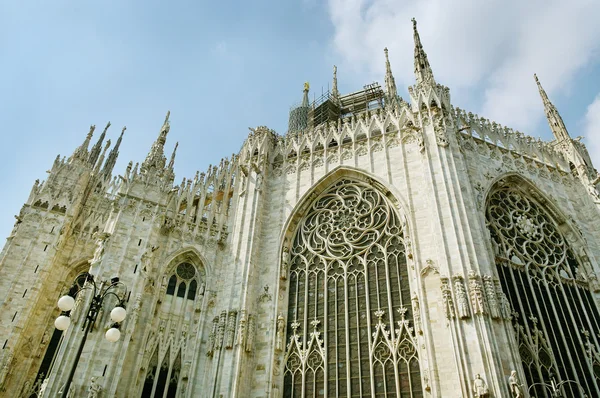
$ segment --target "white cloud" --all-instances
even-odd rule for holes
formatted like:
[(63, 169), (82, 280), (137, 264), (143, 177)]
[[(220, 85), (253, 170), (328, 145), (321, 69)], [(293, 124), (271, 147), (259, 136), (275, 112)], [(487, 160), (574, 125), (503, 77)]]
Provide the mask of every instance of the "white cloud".
[(513, 0), (497, 1), (459, 0), (450, 2), (446, 0), (424, 0), (411, 2), (404, 0), (328, 0), (330, 17), (334, 27), (333, 48), (341, 57), (339, 77), (344, 74), (344, 68), (358, 79), (357, 84), (374, 80), (383, 81), (383, 47), (388, 47), (395, 77), (400, 86), (413, 85), (413, 46), (411, 17), (417, 18), (420, 35), (437, 80), (450, 88), (456, 103), (500, 123), (526, 131), (534, 128), (544, 114), (532, 75), (536, 72), (550, 96), (569, 88), (578, 70), (595, 58), (600, 45), (600, 0), (573, 0), (568, 2), (561, 0)]
[(592, 103), (587, 108), (586, 114), (583, 121), (584, 131), (584, 135), (586, 139), (586, 145), (595, 168), (600, 169), (600, 94), (598, 94)]

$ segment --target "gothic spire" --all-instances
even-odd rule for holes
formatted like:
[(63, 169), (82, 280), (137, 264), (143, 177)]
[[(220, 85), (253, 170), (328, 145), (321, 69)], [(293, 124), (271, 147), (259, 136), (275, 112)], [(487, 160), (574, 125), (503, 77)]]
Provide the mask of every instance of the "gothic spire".
[(94, 168), (94, 173), (98, 173), (103, 162), (107, 151), (111, 144), (111, 140), (109, 138), (106, 143), (101, 155), (100, 156), (96, 165)]
[(417, 28), (417, 24), (416, 20), (412, 17), (413, 29), (414, 43), (415, 47), (414, 52), (414, 56), (415, 76), (418, 84), (427, 83), (435, 84), (433, 73), (426, 54), (423, 48)]
[(538, 78), (536, 74), (533, 74), (541, 97), (544, 105), (544, 108), (547, 119), (553, 134), (557, 142), (564, 141), (562, 140), (570, 139), (570, 136), (563, 121), (561, 116), (556, 108), (550, 101)]
[(170, 111), (168, 111), (163, 124), (160, 131), (157, 140), (153, 144), (148, 155), (145, 160), (142, 164), (141, 169), (143, 171), (149, 170), (150, 168), (163, 169), (165, 165), (166, 161), (166, 157), (164, 155), (164, 147), (166, 140), (167, 135), (170, 130), (170, 122), (169, 124)]
[(337, 79), (337, 66), (334, 65), (333, 70), (333, 82), (332, 86), (331, 97), (337, 102), (339, 99), (340, 95), (338, 90)]
[(119, 153), (119, 149), (126, 127), (123, 127), (122, 131), (115, 145), (112, 149), (109, 154), (106, 162), (103, 168), (102, 173), (105, 177), (111, 177), (113, 169), (116, 163)]
[(175, 146), (172, 153), (168, 166), (168, 167), (171, 171), (173, 169), (176, 155), (176, 153), (178, 146), (178, 142), (176, 142)]
[(385, 77), (386, 93), (389, 99), (397, 98), (397, 91), (394, 77), (391, 70), (391, 65), (389, 59), (387, 46), (384, 50), (386, 61), (386, 73)]
[(92, 166), (93, 167), (96, 163), (100, 154), (102, 147), (102, 143), (106, 135), (106, 131), (110, 126), (111, 125), (110, 121), (109, 121), (106, 126), (101, 135), (96, 143), (92, 148), (89, 156), (88, 161)]
[(88, 149), (93, 133), (95, 129), (95, 125), (91, 125), (88, 133), (83, 143), (76, 149), (71, 157), (72, 159), (75, 158), (85, 161), (88, 155)]

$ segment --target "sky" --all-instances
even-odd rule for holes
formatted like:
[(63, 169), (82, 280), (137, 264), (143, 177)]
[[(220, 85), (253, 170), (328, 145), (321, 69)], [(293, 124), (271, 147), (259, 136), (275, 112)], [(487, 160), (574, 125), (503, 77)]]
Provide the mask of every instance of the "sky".
[(498, 1), (462, 0), (255, 0), (251, 1), (157, 0), (108, 0), (96, 2), (5, 0), (0, 1), (0, 182), (4, 188), (0, 200), (0, 247), (9, 232), (36, 179), (43, 180), (57, 155), (69, 156), (85, 137), (91, 124), (96, 125), (96, 138), (109, 120), (108, 138), (114, 143), (123, 126), (127, 126), (115, 172), (122, 175), (128, 162), (142, 162), (159, 131), (167, 111), (171, 111), (171, 128), (166, 147), (167, 157), (177, 141), (176, 183), (239, 151), (251, 127), (265, 125), (285, 135), (289, 108), (301, 100), (304, 81), (311, 83), (311, 99), (330, 86), (333, 65), (337, 65), (340, 93), (352, 92), (371, 82), (384, 80), (384, 47), (388, 48), (399, 94), (408, 100), (407, 86), (414, 84), (411, 17), (417, 18), (420, 35), (437, 81), (449, 87), (454, 105), (536, 137), (552, 139), (533, 77), (536, 72), (552, 101), (558, 108), (572, 136), (583, 136), (598, 169), (600, 165), (600, 23), (600, 0), (508, 0)]

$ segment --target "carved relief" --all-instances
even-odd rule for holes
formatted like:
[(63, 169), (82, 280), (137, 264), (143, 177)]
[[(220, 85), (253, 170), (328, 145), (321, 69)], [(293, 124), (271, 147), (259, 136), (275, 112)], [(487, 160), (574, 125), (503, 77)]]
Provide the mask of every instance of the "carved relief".
[(232, 348), (234, 343), (235, 329), (237, 317), (237, 311), (234, 310), (229, 312), (229, 316), (227, 322), (226, 341), (225, 348), (229, 349)]
[(453, 277), (454, 283), (454, 289), (456, 300), (456, 304), (458, 311), (458, 315), (460, 319), (466, 319), (470, 318), (470, 312), (469, 301), (466, 290), (464, 284), (462, 275), (456, 275)]
[(442, 293), (443, 307), (445, 315), (448, 320), (455, 318), (455, 309), (451, 291), (448, 278), (442, 277), (441, 280), (441, 289)]
[(471, 270), (469, 273), (469, 288), (471, 296), (471, 301), (474, 315), (478, 314), (482, 315), (487, 313), (485, 302), (483, 288), (479, 276), (475, 274), (475, 272)]
[(496, 288), (493, 281), (491, 276), (487, 275), (483, 275), (483, 280), (485, 295), (488, 304), (490, 315), (493, 319), (498, 319), (501, 317), (500, 304), (496, 292)]

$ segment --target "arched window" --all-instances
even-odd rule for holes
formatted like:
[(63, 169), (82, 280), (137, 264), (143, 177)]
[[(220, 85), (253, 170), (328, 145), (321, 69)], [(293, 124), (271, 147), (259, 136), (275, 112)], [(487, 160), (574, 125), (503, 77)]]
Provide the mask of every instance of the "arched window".
[[(594, 277), (589, 266), (585, 267), (561, 232), (555, 219), (535, 200), (516, 186), (503, 184), (491, 192), (487, 204), (486, 217), (495, 250), (497, 267), (503, 292), (507, 296), (513, 312), (512, 319), (526, 380), (528, 386), (538, 383), (565, 382), (562, 387), (564, 396), (583, 396), (577, 385), (582, 386), (588, 396), (600, 396), (600, 336), (600, 316), (590, 290), (590, 283)], [(548, 391), (539, 385), (530, 391), (540, 397), (548, 396)]]
[(191, 300), (194, 300), (196, 295), (197, 289), (197, 284), (196, 280), (192, 280), (192, 281), (189, 288), (187, 298)]
[(181, 282), (179, 285), (177, 293), (177, 297), (185, 297), (186, 286), (185, 282)]
[(399, 217), (388, 200), (380, 193), (367, 184), (342, 179), (326, 191), (312, 204), (297, 229), (290, 252), (288, 324), (285, 360), (284, 397), (349, 396), (382, 396), (423, 397), (416, 340), (413, 330), (411, 300), (402, 226)]
[(177, 282), (177, 277), (174, 275), (172, 275), (169, 280), (166, 293), (168, 295), (173, 295), (175, 291), (175, 289)]

